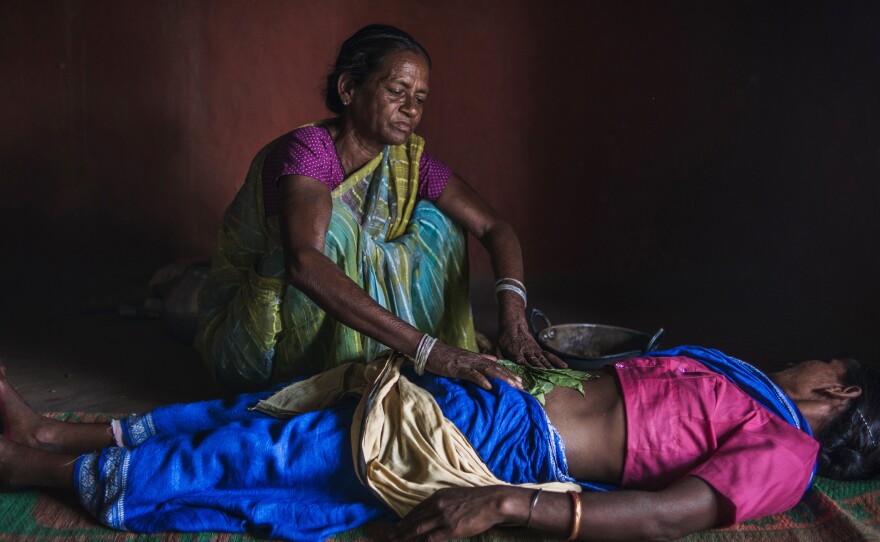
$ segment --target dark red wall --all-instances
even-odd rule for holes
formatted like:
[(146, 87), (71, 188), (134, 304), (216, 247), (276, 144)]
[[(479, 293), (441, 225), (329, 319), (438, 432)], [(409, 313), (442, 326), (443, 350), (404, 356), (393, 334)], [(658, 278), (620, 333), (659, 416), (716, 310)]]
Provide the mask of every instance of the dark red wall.
[[(404, 27), (425, 45), (434, 59), (431, 96), (422, 129), (430, 148), (507, 216), (521, 233), (534, 298), (570, 299), (572, 317), (647, 327), (676, 326), (678, 337), (773, 351), (839, 342), (858, 355), (873, 355), (879, 314), (877, 209), (880, 166), (880, 54), (875, 27), (880, 10), (872, 3), (539, 2), (527, 1), (222, 1), (152, 2), (70, 1), (0, 2), (0, 108), (0, 208), (4, 259), (28, 270), (15, 276), (30, 292), (36, 284), (77, 286), (77, 269), (100, 269), (89, 279), (109, 282), (126, 267), (150, 270), (173, 259), (209, 257), (220, 216), (241, 183), (252, 155), (267, 141), (298, 125), (325, 116), (320, 90), (339, 43), (363, 24), (382, 21)], [(476, 255), (473, 268), (477, 277), (488, 275), (485, 257)]]

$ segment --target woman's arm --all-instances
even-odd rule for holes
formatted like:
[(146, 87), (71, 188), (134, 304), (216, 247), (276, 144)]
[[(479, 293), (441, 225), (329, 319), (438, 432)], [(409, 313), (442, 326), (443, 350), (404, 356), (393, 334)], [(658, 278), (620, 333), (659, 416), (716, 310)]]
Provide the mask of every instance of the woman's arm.
[[(435, 204), (438, 208), (477, 238), (488, 252), (496, 279), (512, 278), (522, 282), (524, 274), (520, 244), (513, 228), (464, 181), (453, 174)], [(499, 347), (504, 355), (516, 363), (547, 367), (566, 367), (565, 363), (554, 355), (543, 351), (533, 338), (528, 328), (525, 312), (525, 304), (522, 298), (514, 292), (503, 289), (498, 296), (499, 308)]]
[[(582, 512), (578, 540), (672, 540), (693, 532), (714, 527), (719, 524), (719, 498), (711, 487), (699, 478), (688, 476), (663, 491), (655, 492), (635, 491), (587, 492), (579, 494)], [(529, 507), (536, 490), (511, 486), (493, 486), (476, 488), (457, 488), (441, 490), (412, 510), (399, 524), (394, 537), (395, 541), (424, 540), (431, 542), (473, 536), (500, 524), (524, 526), (529, 518)], [(567, 538), (572, 531), (574, 508), (569, 494), (543, 491), (531, 513), (530, 527)]]
[[(304, 293), (330, 315), (342, 323), (395, 350), (413, 357), (423, 333), (383, 308), (324, 255), (325, 240), (332, 213), (332, 200), (326, 185), (315, 179), (298, 175), (281, 177), (279, 215), (282, 243), (284, 247), (286, 277), (289, 283)], [(430, 371), (443, 376), (468, 379), (487, 389), (491, 388), (488, 378), (499, 378), (516, 387), (522, 387), (516, 375), (486, 357), (437, 342), (425, 366)]]

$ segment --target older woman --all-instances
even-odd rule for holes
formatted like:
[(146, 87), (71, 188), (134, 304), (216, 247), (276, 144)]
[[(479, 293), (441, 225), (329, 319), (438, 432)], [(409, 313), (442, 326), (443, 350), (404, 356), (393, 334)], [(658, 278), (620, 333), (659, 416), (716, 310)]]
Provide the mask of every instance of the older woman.
[(561, 360), (543, 352), (528, 332), (524, 314), (526, 299), (520, 246), (512, 227), (451, 170), (425, 150), (424, 140), (415, 134), (429, 93), (430, 58), (424, 48), (400, 29), (374, 24), (358, 31), (343, 44), (332, 73), (328, 76), (326, 105), (337, 117), (293, 130), (266, 146), (254, 160), (244, 185), (224, 217), (212, 270), (200, 299), (200, 330), (195, 344), (218, 379), (234, 389), (256, 389), (303, 374), (313, 374), (345, 361), (369, 362), (386, 347), (408, 355), (437, 374), (466, 378), (487, 387), (487, 378), (498, 377), (513, 383), (513, 374), (477, 354), (468, 294), (465, 231), (474, 235), (488, 250), (497, 280), (496, 289), (499, 305), (499, 347), (505, 356), (519, 363), (541, 366), (565, 366)]
[[(272, 538), (318, 541), (371, 520), (404, 516), (396, 532), (400, 540), (441, 540), (471, 536), (499, 524), (518, 525), (584, 540), (675, 538), (691, 532), (780, 512), (796, 504), (806, 492), (817, 464), (820, 475), (843, 479), (876, 477), (880, 460), (880, 375), (852, 360), (807, 361), (770, 376), (715, 350), (697, 347), (681, 348), (623, 361), (595, 373), (559, 380), (543, 405), (523, 391), (496, 380), (490, 391), (460, 380), (413, 373), (400, 356), (375, 365), (352, 364), (296, 384), (282, 392), (244, 395), (234, 400), (170, 406), (110, 423), (81, 424), (52, 421), (35, 414), (0, 373), (0, 417), (4, 424), (0, 447), (0, 487), (35, 485), (74, 489), (84, 507), (107, 526), (136, 532), (185, 531), (245, 531)], [(621, 486), (620, 490), (597, 493), (588, 481)], [(515, 366), (527, 378), (547, 371)], [(570, 377), (570, 371), (548, 370)]]

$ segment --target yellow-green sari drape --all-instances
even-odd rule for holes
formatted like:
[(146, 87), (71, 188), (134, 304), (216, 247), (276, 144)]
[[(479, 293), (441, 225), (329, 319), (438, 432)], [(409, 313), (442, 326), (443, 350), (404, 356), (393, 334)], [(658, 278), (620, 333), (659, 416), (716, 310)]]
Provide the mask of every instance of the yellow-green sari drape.
[[(235, 389), (255, 389), (298, 376), (314, 374), (346, 362), (369, 362), (387, 347), (335, 320), (284, 279), (284, 261), (277, 218), (264, 216), (262, 180), (263, 161), (272, 147), (272, 142), (255, 157), (243, 187), (224, 215), (212, 268), (199, 299), (200, 313), (196, 347), (218, 380)], [(323, 253), (382, 306), (406, 322), (450, 345), (476, 351), (468, 288), (466, 234), (430, 202), (417, 199), (419, 162), (424, 142), (414, 134), (404, 145), (390, 146), (332, 191), (332, 216)]]

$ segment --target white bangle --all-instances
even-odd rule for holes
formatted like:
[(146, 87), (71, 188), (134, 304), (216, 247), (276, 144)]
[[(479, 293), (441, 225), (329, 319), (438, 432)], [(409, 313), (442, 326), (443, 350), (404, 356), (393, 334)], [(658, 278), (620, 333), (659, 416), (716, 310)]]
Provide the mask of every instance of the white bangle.
[(526, 290), (524, 283), (514, 278), (509, 277), (505, 277), (500, 279), (495, 282), (496, 287), (506, 281), (511, 282), (518, 287), (524, 291)]
[(420, 340), (414, 361), (414, 369), (417, 375), (423, 375), (428, 358), (433, 347), (437, 341), (437, 339), (430, 336), (428, 334), (424, 334)]
[(525, 306), (528, 306), (526, 294), (524, 290), (516, 286), (508, 284), (501, 284), (496, 286), (495, 293), (496, 291), (496, 299), (501, 291), (511, 291), (515, 293), (521, 297), (523, 301)]
[(111, 433), (114, 439), (115, 443), (117, 447), (125, 447), (122, 428), (120, 420), (116, 419), (111, 419), (110, 426)]

